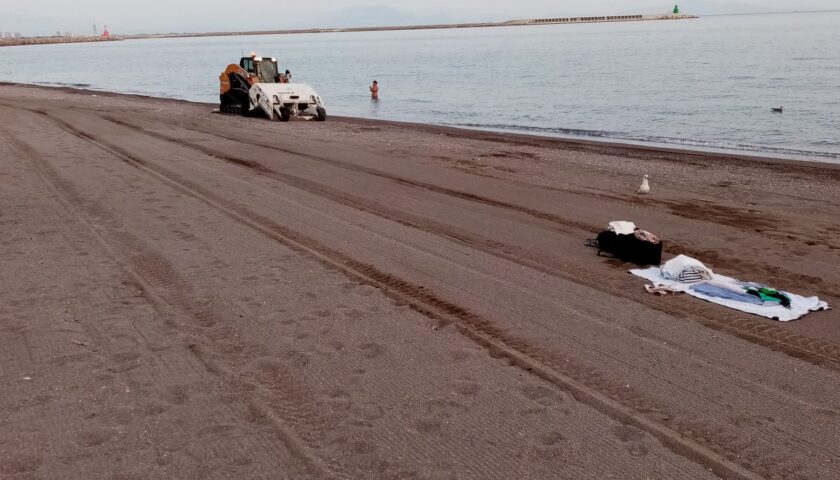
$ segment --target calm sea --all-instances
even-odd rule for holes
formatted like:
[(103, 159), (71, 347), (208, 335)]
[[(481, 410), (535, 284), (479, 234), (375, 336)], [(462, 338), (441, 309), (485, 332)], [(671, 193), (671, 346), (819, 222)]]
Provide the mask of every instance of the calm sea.
[[(474, 128), (712, 148), (840, 161), (840, 12), (707, 17), (696, 20), (445, 30), (141, 40), (109, 43), (0, 48), (0, 81), (74, 85), (97, 89), (210, 102), (218, 101), (218, 75), (226, 65), (251, 51), (281, 59), (281, 67), (291, 69), (296, 80), (312, 84), (326, 100), (330, 114), (422, 122)], [(380, 81), (382, 101), (372, 104), (367, 88), (372, 79)], [(771, 106), (785, 106), (784, 114), (771, 113)]]

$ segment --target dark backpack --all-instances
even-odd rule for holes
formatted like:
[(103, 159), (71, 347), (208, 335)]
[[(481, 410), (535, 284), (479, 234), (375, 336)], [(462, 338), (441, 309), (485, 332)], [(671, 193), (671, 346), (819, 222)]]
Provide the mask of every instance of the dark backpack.
[(660, 265), (662, 256), (663, 244), (661, 240), (655, 243), (638, 238), (633, 234), (620, 235), (610, 230), (605, 230), (598, 234), (596, 241), (589, 243), (598, 249), (598, 254), (600, 255), (605, 252), (618, 259), (640, 265)]

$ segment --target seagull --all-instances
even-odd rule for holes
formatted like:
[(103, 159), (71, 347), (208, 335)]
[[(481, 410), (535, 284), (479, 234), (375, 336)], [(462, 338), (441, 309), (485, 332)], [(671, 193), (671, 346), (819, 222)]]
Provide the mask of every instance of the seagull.
[(648, 181), (649, 177), (648, 175), (644, 175), (641, 184), (636, 191), (637, 196), (638, 195), (649, 194), (650, 192), (650, 186)]
[(771, 107), (771, 110), (776, 113), (783, 113), (784, 107), (782, 106), (778, 106), (780, 107)]

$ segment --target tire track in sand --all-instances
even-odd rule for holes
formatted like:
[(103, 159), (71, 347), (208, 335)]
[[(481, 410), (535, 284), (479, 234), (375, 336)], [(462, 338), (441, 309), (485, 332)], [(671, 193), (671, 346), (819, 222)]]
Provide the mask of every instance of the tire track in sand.
[[(288, 185), (339, 203), (409, 227), (442, 236), (466, 246), (547, 274), (598, 289), (603, 285), (603, 278), (590, 270), (569, 264), (558, 266), (550, 258), (520, 247), (500, 243), (457, 227), (385, 206), (308, 179), (272, 170), (257, 162), (228, 154), (190, 141), (174, 138), (104, 115), (105, 120), (155, 138), (197, 151), (212, 158), (236, 164), (255, 171)], [(635, 295), (631, 292), (619, 289), (611, 293), (675, 317), (692, 320), (714, 330), (733, 335), (749, 342), (778, 351), (813, 364), (840, 370), (840, 344), (796, 334), (778, 326), (736, 315), (721, 315), (712, 306), (698, 305), (695, 312), (689, 312), (676, 306), (669, 306), (654, 298)]]
[[(134, 127), (147, 135), (180, 146), (194, 150), (205, 156), (258, 171), (262, 175), (294, 187), (401, 224), (439, 235), (476, 249), (486, 251), (498, 257), (514, 261), (518, 264), (560, 276), (567, 276), (568, 272), (552, 270), (549, 262), (537, 255), (528, 263), (516, 255), (530, 253), (525, 250), (510, 251), (517, 248), (483, 240), (475, 242), (470, 233), (445, 224), (395, 210), (353, 195), (345, 196), (343, 192), (307, 179), (273, 171), (256, 162), (230, 156), (222, 152), (193, 143), (169, 138), (164, 135)], [(707, 445), (711, 445), (719, 452), (729, 448), (739, 451), (744, 447), (729, 433), (718, 431), (696, 418), (670, 418), (665, 421), (670, 428)], [(541, 358), (541, 361), (584, 383), (641, 412), (657, 412), (656, 402), (638, 396), (634, 399), (624, 391), (593, 379), (593, 372), (581, 376), (579, 371), (569, 371), (570, 364), (565, 364), (554, 355), (550, 358)], [(529, 348), (528, 354), (537, 359), (539, 352)], [(772, 452), (765, 452), (765, 457), (773, 457)], [(577, 277), (569, 276), (570, 280), (578, 281)], [(188, 160), (200, 165), (200, 160)], [(714, 312), (710, 311), (709, 318), (714, 318)], [(629, 331), (635, 336), (639, 332)], [(733, 316), (732, 321), (740, 320)], [(747, 458), (743, 454), (738, 458)], [(829, 360), (822, 359), (823, 364)], [(223, 175), (229, 175), (219, 171)]]
[[(603, 226), (568, 219), (558, 215), (522, 205), (497, 200), (481, 195), (414, 180), (356, 164), (323, 156), (304, 153), (268, 142), (241, 138), (197, 127), (169, 124), (178, 128), (197, 133), (211, 135), (245, 145), (249, 145), (278, 151), (352, 171), (368, 174), (391, 180), (399, 184), (427, 190), (449, 196), (525, 214), (534, 218), (548, 222), (562, 228), (547, 227), (556, 231), (566, 232), (570, 229), (578, 229), (589, 233), (599, 231)], [(763, 263), (747, 262), (740, 258), (727, 257), (720, 259), (722, 264), (736, 262), (751, 271), (760, 272), (787, 279), (794, 283), (806, 282), (815, 283), (815, 292), (832, 297), (838, 285), (825, 285), (811, 277), (782, 269), (774, 265), (769, 266)], [(701, 221), (709, 221), (714, 224), (738, 228), (742, 227), (737, 223), (733, 225), (731, 215), (725, 215), (710, 221), (704, 216), (686, 216), (685, 207), (660, 202), (665, 213)], [(787, 249), (786, 241), (791, 233), (775, 233), (765, 230), (762, 234), (768, 237), (772, 237), (782, 242), (781, 248)], [(632, 203), (637, 198), (630, 196), (608, 196), (613, 200)], [(485, 175), (478, 175), (518, 185), (520, 181)], [(827, 236), (820, 236), (813, 239), (802, 238), (803, 242), (815, 241), (826, 242)], [(750, 217), (735, 209), (729, 208), (730, 214), (737, 214), (744, 218)], [(570, 192), (579, 195), (592, 196), (591, 192)], [(101, 111), (84, 109), (104, 118)], [(569, 190), (549, 189), (569, 193)], [(126, 124), (130, 129), (138, 127)], [(530, 189), (536, 186), (526, 184)], [(475, 176), (477, 172), (467, 172)], [(603, 198), (604, 194), (595, 195)], [(724, 208), (718, 204), (717, 209)], [(121, 121), (108, 117), (107, 119)]]
[(65, 121), (46, 112), (38, 111), (62, 129), (112, 154), (159, 181), (211, 207), (240, 224), (294, 250), (317, 260), (329, 268), (337, 269), (352, 279), (378, 288), (392, 298), (433, 319), (454, 323), (460, 332), (486, 349), (494, 358), (505, 358), (513, 365), (542, 379), (569, 393), (577, 400), (623, 423), (637, 427), (651, 434), (675, 453), (703, 465), (722, 477), (729, 478), (759, 480), (760, 476), (712, 449), (614, 399), (601, 391), (565, 374), (551, 366), (547, 358), (532, 346), (500, 330), (489, 321), (462, 307), (442, 299), (426, 288), (396, 277), (373, 266), (356, 260), (319, 242), (236, 205), (201, 187), (168, 171), (160, 166), (148, 164), (124, 149), (79, 130)]
[[(109, 218), (109, 214), (96, 205), (82, 199), (73, 186), (66, 181), (27, 144), (13, 138), (14, 147), (27, 158), (48, 187), (65, 207), (76, 216), (77, 220), (91, 232), (114, 262), (123, 269), (166, 325), (175, 328), (181, 326), (174, 320), (180, 311), (207, 325), (217, 323), (214, 311), (203, 306), (195, 305), (190, 300), (189, 288), (169, 266), (167, 261), (147, 248), (134, 237), (126, 233), (120, 233), (108, 237), (88, 220), (87, 215), (103, 219)], [(308, 401), (285, 403), (278, 416), (276, 402), (270, 408), (257, 395), (245, 394), (252, 415), (265, 419), (291, 454), (296, 456), (313, 478), (349, 480), (354, 477), (333, 464), (327, 464), (308, 450), (312, 439), (323, 435), (316, 432), (305, 432), (303, 437), (294, 429), (289, 428), (290, 421), (299, 427), (312, 413), (295, 405), (308, 405)], [(181, 334), (180, 343), (186, 346), (211, 375), (226, 378), (230, 384), (235, 377), (242, 383), (240, 378), (212, 358), (197, 340), (194, 334)], [(87, 134), (68, 130), (45, 112), (36, 111), (74, 136), (96, 145), (100, 144)], [(258, 393), (263, 393), (264, 385), (253, 385)], [(285, 379), (289, 381), (290, 376), (286, 374)], [(310, 425), (318, 422), (304, 422)], [(238, 391), (248, 392), (247, 388)]]

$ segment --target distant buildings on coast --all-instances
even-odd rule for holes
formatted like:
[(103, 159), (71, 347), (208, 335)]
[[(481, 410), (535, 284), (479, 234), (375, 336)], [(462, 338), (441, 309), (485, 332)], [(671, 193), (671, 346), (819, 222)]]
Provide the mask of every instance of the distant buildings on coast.
[(0, 32), (0, 47), (5, 46), (36, 45), (41, 44), (73, 43), (94, 42), (122, 40), (122, 37), (111, 36), (106, 25), (100, 34), (95, 25), (93, 25), (94, 35), (81, 35), (69, 32), (56, 31), (54, 36), (40, 36), (32, 37), (24, 36), (18, 32)]
[(98, 42), (115, 41), (122, 40), (122, 37), (112, 36), (105, 37), (101, 36), (62, 34), (60, 35), (52, 36), (30, 37), (16, 36), (0, 38), (0, 47), (7, 46), (37, 45), (46, 44), (73, 43)]

